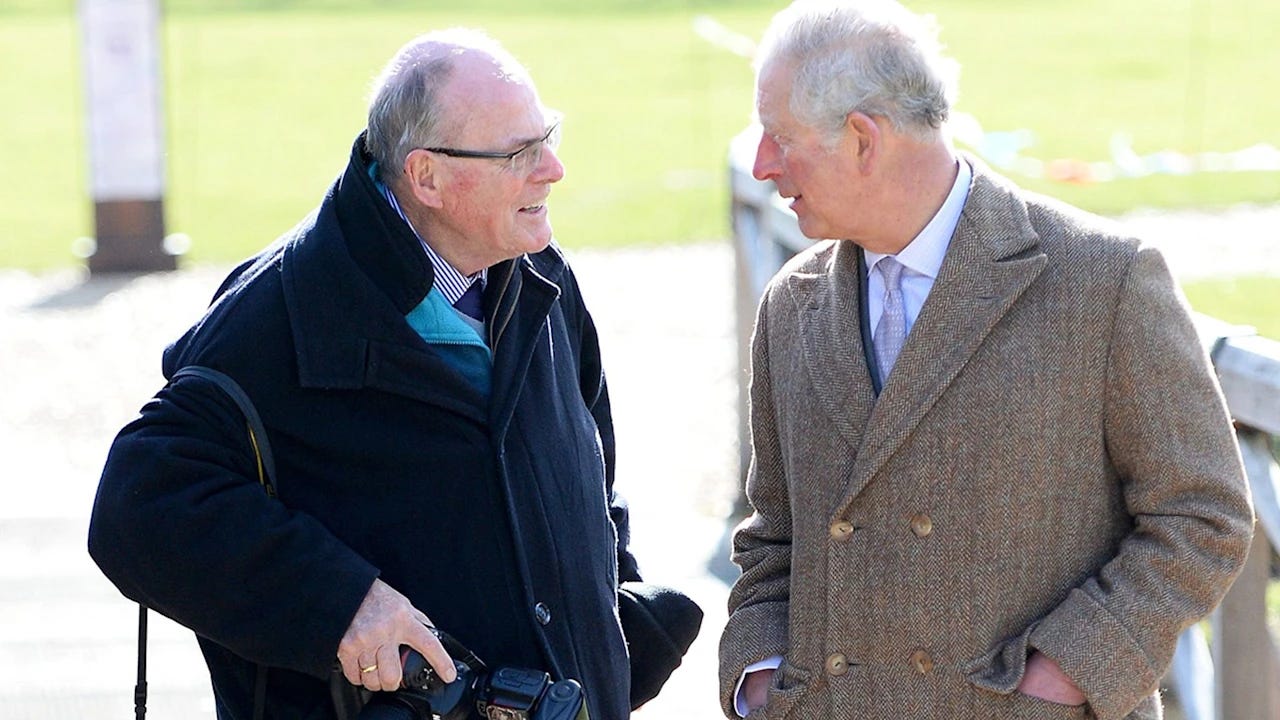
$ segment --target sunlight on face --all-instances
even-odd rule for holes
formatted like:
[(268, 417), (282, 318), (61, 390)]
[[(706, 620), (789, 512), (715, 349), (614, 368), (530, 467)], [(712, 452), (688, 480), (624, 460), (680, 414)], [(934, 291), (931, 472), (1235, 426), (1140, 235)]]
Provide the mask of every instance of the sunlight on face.
[(853, 191), (858, 181), (856, 169), (842, 139), (833, 146), (820, 131), (799, 122), (790, 109), (790, 95), (795, 68), (791, 62), (775, 58), (762, 66), (758, 80), (756, 112), (763, 128), (752, 173), (758, 180), (773, 180), (783, 198), (791, 199), (790, 208), (796, 213), (801, 231), (808, 237), (816, 239), (851, 239), (856, 233), (857, 208)]
[[(553, 184), (564, 176), (564, 168), (549, 142), (535, 152), (522, 153), (518, 162), (502, 159), (440, 156), (448, 180), (442, 207), (436, 217), (438, 231), (448, 235), (439, 239), (464, 249), (468, 256), (480, 258), (485, 266), (544, 249), (553, 238), (546, 202)], [(441, 143), (450, 147), (505, 153), (512, 152), (543, 139), (554, 119), (541, 103), (531, 81), (524, 74), (505, 72), (485, 56), (460, 58), (453, 77), (444, 94), (454, 130)]]

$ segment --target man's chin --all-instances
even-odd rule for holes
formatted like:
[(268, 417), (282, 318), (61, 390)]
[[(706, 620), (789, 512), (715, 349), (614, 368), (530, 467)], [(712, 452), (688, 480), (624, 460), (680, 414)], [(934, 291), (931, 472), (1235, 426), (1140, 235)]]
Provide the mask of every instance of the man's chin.
[(811, 221), (807, 221), (802, 217), (798, 217), (798, 226), (800, 231), (805, 237), (815, 241), (829, 238), (831, 236), (824, 233), (824, 229), (817, 224)]
[(553, 238), (553, 231), (548, 224), (545, 229), (529, 234), (526, 246), (526, 253), (535, 253), (540, 252), (548, 247)]

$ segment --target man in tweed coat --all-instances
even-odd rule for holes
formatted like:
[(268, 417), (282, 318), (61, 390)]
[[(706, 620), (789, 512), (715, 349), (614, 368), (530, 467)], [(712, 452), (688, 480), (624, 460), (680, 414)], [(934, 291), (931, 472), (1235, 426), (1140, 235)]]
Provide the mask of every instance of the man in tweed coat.
[(798, 255), (773, 279), (761, 301), (753, 343), (751, 402), (752, 462), (746, 489), (754, 510), (735, 535), (734, 559), (743, 571), (729, 599), (730, 616), (721, 643), (720, 694), (726, 715), (769, 719), (1160, 718), (1158, 687), (1180, 632), (1218, 604), (1242, 563), (1252, 534), (1252, 511), (1226, 408), (1183, 301), (1159, 253), (1089, 215), (1021, 190), (951, 147), (942, 131), (952, 98), (951, 68), (926, 21), (892, 2), (802, 2), (775, 17), (757, 59), (757, 109), (763, 130), (753, 174), (775, 182), (809, 238), (831, 238)]

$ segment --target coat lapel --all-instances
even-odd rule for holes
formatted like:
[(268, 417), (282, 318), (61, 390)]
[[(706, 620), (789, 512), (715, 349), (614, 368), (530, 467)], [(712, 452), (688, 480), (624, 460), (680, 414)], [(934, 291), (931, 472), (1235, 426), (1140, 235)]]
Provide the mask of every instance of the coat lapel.
[(893, 455), (955, 379), (990, 332), (1043, 270), (1048, 260), (1038, 247), (1038, 237), (1027, 216), (1025, 204), (978, 166), (969, 197), (933, 287), (868, 420), (845, 499), (850, 502)]
[(859, 327), (859, 254), (856, 246), (847, 242), (836, 242), (829, 251), (827, 271), (823, 274), (796, 274), (788, 277), (788, 288), (798, 311), (803, 361), (821, 405), (838, 431), (853, 449), (859, 447), (875, 400), (873, 385), (864, 357), (863, 343)]
[[(529, 255), (499, 264), (489, 271), (493, 282), (492, 297), (485, 297), (495, 307), (487, 328), (488, 342), (494, 357), (493, 386), (489, 409), (489, 419), (494, 438), (505, 438), (534, 356), (540, 346), (551, 347), (548, 318), (552, 308), (560, 296), (560, 287), (556, 284), (564, 270), (563, 259), (555, 252), (539, 259), (543, 261), (542, 267), (536, 267)], [(556, 261), (547, 264), (548, 257)]]

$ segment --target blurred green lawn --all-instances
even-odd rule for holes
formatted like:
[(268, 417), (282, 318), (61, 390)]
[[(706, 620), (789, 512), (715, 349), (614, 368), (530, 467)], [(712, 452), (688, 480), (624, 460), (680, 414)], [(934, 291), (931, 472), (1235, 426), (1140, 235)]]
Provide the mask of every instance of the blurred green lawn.
[[(361, 128), (368, 82), (401, 43), (423, 30), (457, 24), (485, 27), (531, 67), (545, 102), (567, 112), (563, 158), (569, 172), (551, 200), (558, 239), (570, 247), (700, 241), (728, 236), (725, 144), (750, 119), (752, 77), (747, 61), (698, 37), (692, 21), (700, 13), (755, 39), (784, 0), (524, 0), (449, 0), (425, 4), (408, 0), (165, 0), (163, 28), (168, 169), (168, 230), (191, 236), (193, 261), (229, 261), (257, 250), (311, 209), (345, 162), (351, 140)], [(1265, 0), (1200, 0), (1172, 5), (1161, 0), (1036, 0), (922, 0), (912, 6), (937, 14), (946, 44), (964, 66), (959, 107), (991, 130), (1031, 129), (1037, 143), (1025, 153), (1045, 159), (1107, 160), (1113, 132), (1131, 134), (1135, 152), (1233, 150), (1279, 139), (1280, 87), (1280, 3)], [(0, 267), (46, 268), (79, 262), (68, 251), (73, 238), (91, 233), (77, 20), (70, 1), (8, 0), (0, 8), (0, 92), (6, 100), (0, 131), (7, 152), (0, 166)], [(1280, 172), (1168, 175), (1081, 186), (1013, 176), (1019, 182), (1106, 215), (1143, 206), (1182, 207), (1280, 201)]]
[(1280, 277), (1267, 277), (1243, 277), (1203, 280), (1184, 283), (1183, 288), (1189, 301), (1197, 310), (1229, 323), (1253, 326), (1260, 335), (1280, 341)]
[[(728, 232), (725, 157), (727, 140), (750, 120), (751, 74), (746, 61), (700, 40), (692, 30), (693, 11), (662, 9), (598, 14), (534, 12), (515, 2), (504, 12), (493, 1), (470, 11), (408, 11), (392, 6), (358, 12), (307, 9), (203, 12), (189, 2), (168, 4), (164, 31), (168, 181), (166, 207), (169, 230), (192, 236), (191, 260), (234, 260), (260, 248), (310, 210), (345, 163), (353, 137), (362, 129), (368, 83), (401, 44), (426, 29), (462, 24), (486, 28), (531, 67), (545, 102), (567, 113), (562, 154), (569, 173), (553, 194), (552, 211), (558, 238), (567, 245), (611, 246), (724, 238)], [(7, 197), (0, 209), (0, 266), (42, 268), (76, 262), (68, 249), (73, 238), (91, 233), (77, 21), (69, 12), (0, 13), (0, 96), (11, 99), (0, 125), (7, 153), (0, 165), (0, 191)], [(748, 25), (762, 25), (768, 15), (760, 10)]]

